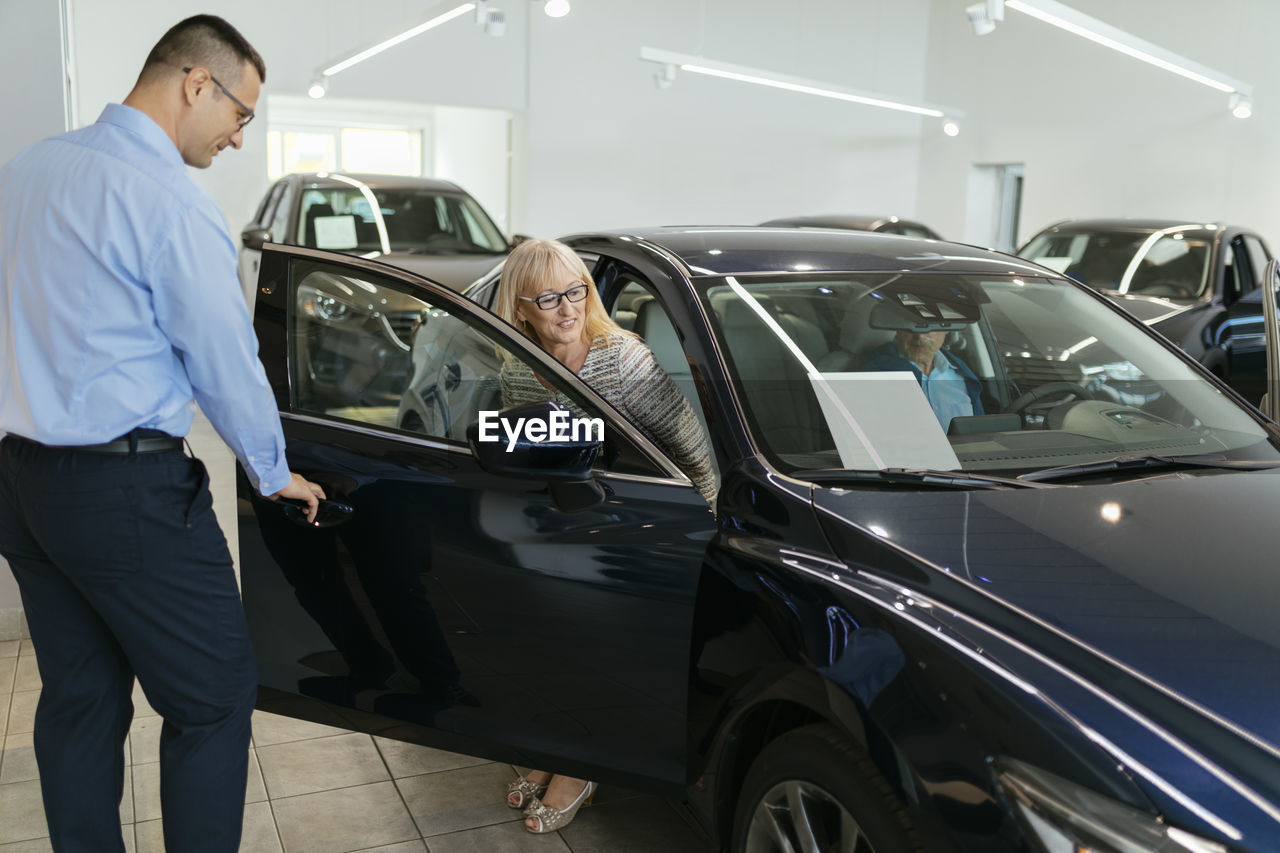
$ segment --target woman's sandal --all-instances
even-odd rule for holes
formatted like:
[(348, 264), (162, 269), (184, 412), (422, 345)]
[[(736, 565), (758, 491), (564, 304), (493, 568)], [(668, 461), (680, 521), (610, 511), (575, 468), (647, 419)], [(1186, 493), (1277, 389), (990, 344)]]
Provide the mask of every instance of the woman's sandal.
[(547, 784), (539, 784), (529, 781), (526, 776), (520, 776), (518, 779), (508, 784), (506, 802), (509, 807), (515, 809), (524, 809), (547, 791)]
[[(598, 787), (595, 782), (587, 782), (578, 797), (564, 809), (556, 809), (542, 804), (540, 800), (534, 799), (529, 809), (525, 811), (527, 818), (525, 827), (528, 832), (536, 834), (551, 833), (563, 828), (571, 822), (580, 808), (591, 801)], [(528, 819), (536, 822), (536, 828), (529, 826)]]

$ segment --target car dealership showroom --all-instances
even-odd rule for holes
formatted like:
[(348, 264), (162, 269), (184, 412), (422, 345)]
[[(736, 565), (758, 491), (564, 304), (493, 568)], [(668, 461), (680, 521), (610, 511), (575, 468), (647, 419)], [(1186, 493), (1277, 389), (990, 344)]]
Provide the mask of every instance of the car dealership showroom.
[[(1280, 505), (1280, 57), (1276, 0), (256, 0), (0, 0), (0, 360), (0, 684), (0, 851), (63, 851), (731, 853), (1280, 853), (1280, 581), (1268, 513)], [(106, 435), (63, 378), (128, 373), (131, 328), (144, 320), (179, 373), (178, 430), (146, 411)], [(124, 269), (158, 210), (148, 199), (163, 189), (225, 219), (193, 231), (187, 275), (97, 274), (76, 257)], [(153, 622), (245, 640), (236, 749), (215, 747), (232, 717), (183, 685), (224, 685), (222, 671), (136, 639)], [(77, 494), (22, 467), (53, 458), (66, 474), (163, 458), (209, 475), (188, 488), (212, 504), (151, 501), (129, 480)], [(265, 76), (238, 46), (239, 77), (192, 53), (139, 77), (149, 53), (175, 24), (197, 14), (225, 19), (263, 59)], [(74, 171), (34, 168), (68, 146), (40, 141), (70, 131), (88, 151), (100, 133), (153, 145), (169, 168), (94, 173), (116, 148)], [(148, 86), (188, 112), (231, 122), (200, 160), (138, 93)], [(269, 425), (293, 478), (269, 488), (230, 409)], [(187, 568), (200, 559), (221, 566), (226, 620), (134, 592), (185, 585), (196, 602), (218, 596)], [(216, 391), (206, 352), (241, 360), (248, 382)], [(152, 513), (172, 510), (181, 548), (150, 539)], [(57, 209), (29, 187), (59, 185)], [(62, 404), (61, 433), (37, 416)], [(70, 547), (104, 528), (96, 553)], [(190, 532), (201, 511), (212, 540)]]

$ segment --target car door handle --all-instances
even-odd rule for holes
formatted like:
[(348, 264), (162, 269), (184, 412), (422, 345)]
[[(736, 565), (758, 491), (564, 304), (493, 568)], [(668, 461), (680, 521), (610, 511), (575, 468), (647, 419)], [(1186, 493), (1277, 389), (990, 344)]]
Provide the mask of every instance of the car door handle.
[(279, 498), (274, 501), (289, 520), (303, 527), (314, 528), (332, 527), (347, 522), (353, 517), (355, 509), (351, 505), (322, 498), (314, 521), (308, 521), (306, 515), (308, 505), (306, 501), (289, 498)]

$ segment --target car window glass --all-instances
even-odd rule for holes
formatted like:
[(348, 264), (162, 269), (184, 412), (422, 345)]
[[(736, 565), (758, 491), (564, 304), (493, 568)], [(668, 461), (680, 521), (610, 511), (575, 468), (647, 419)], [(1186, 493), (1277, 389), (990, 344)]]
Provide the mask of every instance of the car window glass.
[(1256, 289), (1259, 280), (1264, 273), (1269, 259), (1267, 252), (1260, 239), (1252, 235), (1243, 235), (1242, 239), (1249, 259), (1252, 275), (1249, 284), (1251, 290)]
[(506, 251), (506, 240), (479, 205), (469, 196), (417, 187), (370, 187), (362, 185), (352, 186), (314, 186), (303, 189), (295, 238), (299, 245), (359, 253), (372, 252), (403, 252), (433, 254), (498, 254)]
[(281, 242), (287, 238), (289, 218), (292, 212), (295, 190), (283, 181), (280, 185), (282, 191), (281, 196), (273, 211), (269, 226), (274, 241)]
[(1147, 238), (1148, 234), (1136, 232), (1083, 232), (1062, 230), (1043, 233), (1035, 237), (1018, 254), (1096, 289), (1118, 289), (1132, 258)]
[(1228, 301), (1234, 301), (1238, 299), (1246, 292), (1241, 274), (1242, 265), (1236, 262), (1237, 252), (1232, 244), (1223, 245), (1222, 255), (1223, 273), (1223, 284), (1224, 294)]
[(1211, 244), (1209, 240), (1187, 236), (1180, 232), (1163, 235), (1149, 243), (1135, 265), (1131, 263), (1126, 271), (1127, 281), (1123, 281), (1120, 289), (1124, 292), (1148, 296), (1178, 299), (1192, 299), (1198, 297), (1207, 287), (1210, 277)]
[(852, 277), (745, 277), (706, 281), (704, 297), (754, 435), (782, 470), (817, 468), (929, 468), (1016, 473), (1137, 453), (1177, 455), (1215, 452), (1272, 458), (1276, 455), (1252, 419), (1127, 316), (1072, 286), (1048, 278), (902, 274)]
[(465, 446), (467, 428), (478, 420), (482, 412), (497, 412), (511, 404), (554, 399), (568, 406), (575, 420), (601, 419), (605, 445), (599, 464), (607, 470), (661, 476), (661, 472), (612, 427), (608, 417), (591, 406), (575, 389), (550, 376), (526, 355), (501, 343), (501, 337), (474, 319), (453, 314), (407, 284), (319, 262), (297, 260), (291, 270), (289, 354), (292, 410), (435, 438)]
[[(708, 435), (706, 416), (694, 382), (692, 370), (669, 314), (648, 288), (635, 279), (627, 280), (629, 276), (624, 271), (610, 291), (614, 294), (610, 311), (612, 318), (622, 327), (637, 334), (650, 349), (659, 365), (675, 383), (700, 422), (704, 435)], [(712, 467), (717, 468), (712, 454)]]
[(465, 206), (460, 206), (459, 211), (467, 234), (473, 243), (480, 245), (486, 244), (488, 237), (484, 230), (472, 211)]
[(275, 184), (268, 193), (264, 197), (254, 217), (254, 224), (260, 227), (264, 227), (270, 220), (272, 214), (285, 186), (285, 182), (282, 181)]

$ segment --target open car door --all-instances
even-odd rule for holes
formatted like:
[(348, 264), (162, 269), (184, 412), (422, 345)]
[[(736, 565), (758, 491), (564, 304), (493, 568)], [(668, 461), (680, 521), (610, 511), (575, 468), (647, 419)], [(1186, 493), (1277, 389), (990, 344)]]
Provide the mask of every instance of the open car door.
[[(322, 528), (299, 523), (240, 480), (238, 509), (242, 590), (260, 666), (261, 709), (458, 751), (673, 794), (685, 786), (686, 701), (694, 596), (715, 519), (693, 484), (652, 444), (582, 382), (504, 322), (450, 290), (409, 273), (349, 256), (295, 247), (267, 246), (262, 259), (255, 321), (264, 363), (278, 400), (291, 468), (323, 486), (330, 499), (351, 510), (328, 516)], [(481, 466), (465, 436), (482, 412), (501, 410), (503, 365), (522, 361), (583, 415), (603, 421), (604, 441), (592, 477), (598, 497), (570, 499), (543, 480), (492, 473)]]

